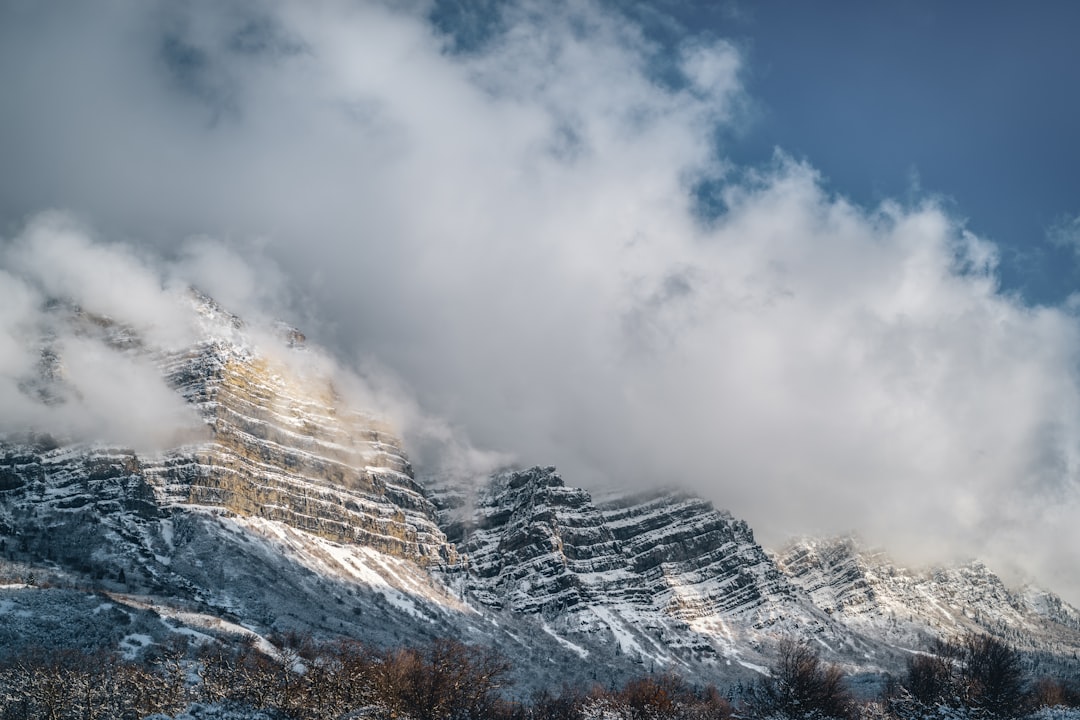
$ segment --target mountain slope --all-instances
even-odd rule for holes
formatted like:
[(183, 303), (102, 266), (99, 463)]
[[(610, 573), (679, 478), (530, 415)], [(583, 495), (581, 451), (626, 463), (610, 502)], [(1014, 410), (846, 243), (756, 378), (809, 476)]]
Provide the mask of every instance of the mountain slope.
[(793, 543), (777, 556), (777, 566), (821, 608), (840, 621), (880, 641), (914, 649), (922, 649), (929, 638), (953, 635), (968, 631), (988, 632), (1023, 650), (1070, 654), (1080, 647), (1080, 614), (1052, 594), (1033, 588), (1012, 591), (982, 563), (973, 562), (959, 566), (914, 570), (895, 565), (884, 553), (864, 550), (851, 538), (805, 539)]
[[(552, 467), (500, 473), (475, 498), (471, 521), (459, 524), (459, 545), (468, 577), (456, 580), (474, 601), (490, 608), (540, 616), (552, 627), (575, 642), (607, 638), (627, 654), (652, 666), (701, 672), (702, 666), (716, 672), (734, 665), (756, 670), (768, 662), (772, 645), (783, 635), (796, 634), (820, 639), (836, 661), (858, 656), (870, 668), (888, 667), (897, 660), (890, 647), (868, 641), (814, 606), (805, 592), (790, 583), (755, 540), (748, 526), (700, 499), (672, 492), (610, 497), (597, 505), (585, 490), (568, 487)], [(462, 495), (440, 490), (434, 494), (445, 518), (454, 515)]]
[[(700, 499), (674, 490), (600, 497), (566, 484), (553, 467), (507, 470), (474, 484), (416, 479), (400, 438), (345, 395), (330, 363), (290, 328), (251, 328), (204, 297), (193, 293), (188, 300), (200, 334), (185, 347), (155, 347), (131, 329), (60, 302), (51, 306), (56, 325), (151, 365), (198, 420), (166, 448), (153, 451), (84, 443), (38, 432), (0, 442), (0, 573), (15, 582), (33, 571), (38, 581), (68, 589), (10, 588), (0, 606), (0, 650), (34, 641), (19, 629), (28, 607), (113, 605), (149, 644), (163, 643), (178, 633), (191, 638), (268, 638), (295, 630), (323, 637), (345, 635), (393, 645), (445, 635), (498, 646), (517, 662), (525, 686), (557, 685), (563, 680), (614, 682), (649, 668), (675, 671), (703, 681), (748, 678), (771, 661), (777, 640), (790, 635), (815, 641), (826, 658), (859, 672), (893, 671), (931, 638), (976, 629), (992, 633), (1035, 655), (1064, 660), (1080, 652), (1080, 614), (1049, 592), (1008, 590), (987, 568), (976, 564), (925, 572), (907, 571), (849, 541), (801, 541), (772, 557), (758, 544), (746, 523)], [(25, 391), (51, 406), (79, 400), (68, 385), (61, 349), (45, 346), (36, 376), (25, 381)], [(131, 653), (129, 633), (102, 632), (100, 641)]]

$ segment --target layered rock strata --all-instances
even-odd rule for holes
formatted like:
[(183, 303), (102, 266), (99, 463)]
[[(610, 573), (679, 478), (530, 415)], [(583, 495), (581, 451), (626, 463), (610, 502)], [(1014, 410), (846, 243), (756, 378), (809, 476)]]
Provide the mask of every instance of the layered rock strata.
[[(157, 365), (167, 383), (197, 412), (204, 428), (175, 448), (154, 453), (79, 444), (56, 447), (61, 443), (46, 435), (7, 442), (0, 450), (0, 491), (8, 505), (32, 491), (44, 505), (57, 510), (92, 508), (103, 514), (127, 509), (147, 518), (186, 508), (210, 508), (277, 521), (336, 542), (359, 544), (424, 566), (455, 563), (456, 551), (436, 524), (434, 509), (415, 480), (402, 443), (386, 425), (355, 409), (340, 396), (322, 358), (302, 345), (303, 336), (291, 329), (282, 341), (250, 342), (242, 320), (221, 310), (212, 300), (196, 294), (191, 297), (204, 333), (197, 342), (177, 352), (149, 348), (131, 329), (60, 303), (54, 305), (57, 321), (75, 325), (75, 331)], [(26, 388), (48, 402), (65, 402), (64, 359), (46, 346), (41, 372)]]

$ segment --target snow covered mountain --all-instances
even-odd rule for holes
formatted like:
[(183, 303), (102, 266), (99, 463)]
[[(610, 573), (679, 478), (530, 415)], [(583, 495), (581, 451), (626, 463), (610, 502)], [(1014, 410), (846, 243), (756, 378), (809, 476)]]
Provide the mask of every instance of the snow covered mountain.
[[(542, 617), (563, 636), (613, 638), (621, 652), (656, 667), (739, 666), (756, 670), (768, 655), (768, 648), (783, 634), (803, 634), (828, 639), (832, 645), (870, 656), (879, 650), (828, 617), (782, 575), (743, 522), (697, 498), (671, 492), (612, 497), (597, 505), (583, 489), (567, 487), (552, 467), (499, 473), (476, 499), (473, 517), (455, 533), (467, 570), (467, 596), (486, 607)], [(439, 499), (445, 513), (453, 513), (455, 506)], [(879, 661), (884, 666), (890, 663), (887, 652)]]
[[(779, 638), (794, 635), (819, 642), (825, 657), (858, 672), (892, 671), (931, 638), (977, 628), (999, 636), (1037, 657), (1067, 663), (1080, 652), (1080, 613), (1050, 593), (1029, 589), (1013, 592), (981, 564), (921, 572), (905, 570), (847, 540), (803, 540), (772, 557), (758, 544), (746, 523), (698, 498), (672, 491), (593, 498), (587, 491), (567, 485), (553, 468), (506, 470), (479, 484), (416, 479), (402, 444), (391, 429), (347, 399), (318, 353), (293, 329), (278, 327), (267, 340), (208, 298), (190, 296), (201, 330), (196, 341), (180, 349), (153, 348), (130, 329), (57, 302), (55, 316), (97, 342), (153, 362), (169, 386), (196, 412), (202, 427), (174, 446), (153, 452), (70, 441), (38, 432), (0, 444), (0, 569), (10, 586), (0, 590), (0, 652), (31, 644), (89, 644), (136, 654), (179, 634), (195, 639), (265, 639), (294, 630), (326, 637), (348, 635), (387, 645), (447, 636), (496, 645), (512, 657), (528, 684), (557, 684), (569, 678), (615, 682), (647, 668), (672, 670), (703, 680), (748, 678), (769, 661)], [(39, 373), (25, 384), (44, 403), (65, 402), (64, 357), (46, 346)], [(94, 632), (65, 630), (65, 619), (90, 613), (101, 619)], [(30, 574), (39, 587), (22, 587)]]
[(880, 642), (907, 648), (922, 648), (930, 638), (967, 631), (986, 632), (1003, 639), (1019, 649), (1068, 656), (1080, 645), (1080, 613), (1051, 593), (1032, 587), (1015, 590), (1006, 587), (999, 577), (978, 561), (952, 567), (909, 569), (894, 564), (884, 553), (865, 550), (852, 538), (804, 539), (792, 543), (777, 556), (777, 565), (793, 584), (807, 593), (815, 605), (846, 625)]

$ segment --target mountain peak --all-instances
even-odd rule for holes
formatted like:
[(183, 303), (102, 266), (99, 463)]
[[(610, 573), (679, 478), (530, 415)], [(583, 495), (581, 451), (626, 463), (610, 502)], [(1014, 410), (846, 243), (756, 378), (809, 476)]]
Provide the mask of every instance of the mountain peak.
[[(1026, 649), (1065, 656), (1080, 647), (1080, 615), (1054, 595), (1029, 589), (1013, 592), (981, 563), (914, 571), (897, 566), (854, 536), (798, 539), (773, 556), (758, 544), (749, 525), (703, 499), (673, 488), (594, 494), (567, 483), (551, 465), (503, 470), (467, 486), (444, 479), (433, 491), (417, 482), (402, 441), (390, 427), (344, 397), (328, 364), (291, 325), (253, 326), (194, 289), (188, 296), (199, 319), (197, 336), (179, 348), (143, 342), (139, 329), (59, 303), (56, 316), (120, 356), (138, 359), (198, 421), (201, 434), (144, 453), (115, 443), (86, 444), (34, 435), (31, 442), (0, 444), (0, 531), (21, 561), (44, 562), (71, 581), (153, 598), (154, 607), (177, 602), (272, 632), (297, 626), (383, 638), (443, 631), (538, 647), (570, 664), (602, 658), (620, 671), (643, 664), (707, 678), (755, 673), (769, 662), (775, 643), (784, 635), (821, 641), (828, 658), (871, 673), (898, 667), (906, 653), (933, 638), (974, 630), (1005, 636)], [(67, 383), (63, 342), (42, 367), (42, 388)]]

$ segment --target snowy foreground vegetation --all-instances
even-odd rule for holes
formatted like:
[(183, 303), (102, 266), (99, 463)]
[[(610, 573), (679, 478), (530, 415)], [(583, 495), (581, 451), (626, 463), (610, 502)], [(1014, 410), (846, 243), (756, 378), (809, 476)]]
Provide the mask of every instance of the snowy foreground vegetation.
[(768, 676), (753, 684), (724, 688), (694, 686), (676, 675), (646, 674), (619, 687), (560, 687), (517, 698), (507, 684), (512, 664), (497, 651), (439, 639), (421, 647), (376, 649), (355, 641), (318, 642), (296, 635), (278, 638), (271, 654), (250, 643), (229, 650), (219, 645), (195, 647), (181, 642), (135, 661), (112, 655), (76, 651), (30, 652), (7, 660), (0, 668), (0, 715), (3, 719), (266, 720), (388, 719), (409, 720), (703, 720), (707, 718), (814, 719), (973, 720), (977, 718), (1030, 718), (1034, 720), (1080, 720), (1080, 679), (1027, 678), (1018, 653), (994, 638), (975, 634), (951, 643), (938, 643), (930, 653), (913, 656), (902, 676), (890, 679), (879, 697), (857, 700), (840, 668), (822, 662), (810, 644), (785, 640)]

